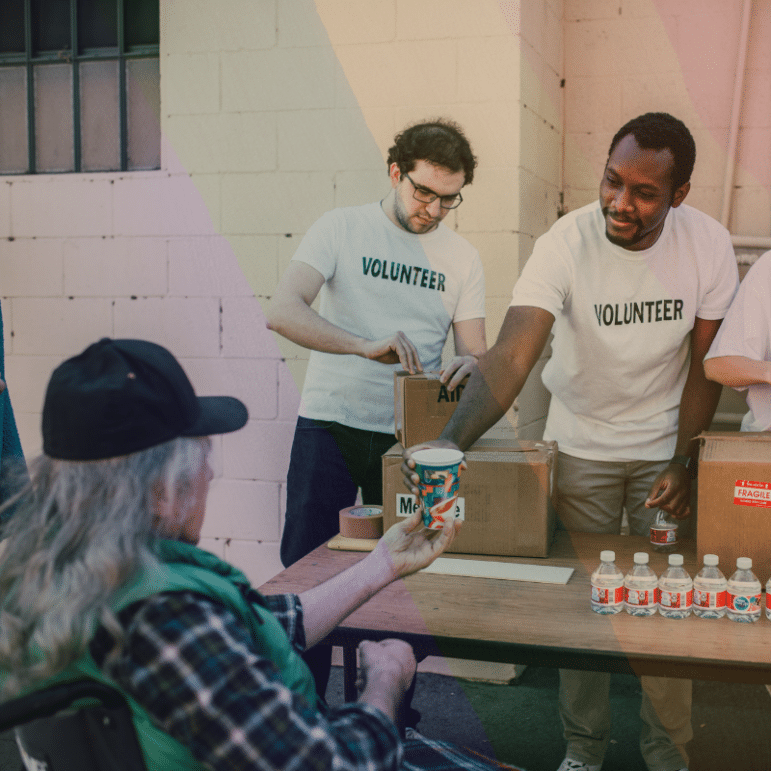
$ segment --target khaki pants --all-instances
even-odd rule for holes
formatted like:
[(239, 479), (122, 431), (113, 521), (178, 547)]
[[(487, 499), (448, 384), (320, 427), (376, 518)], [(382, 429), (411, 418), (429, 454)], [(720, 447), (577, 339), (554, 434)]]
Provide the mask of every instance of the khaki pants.
[[(619, 534), (623, 508), (627, 512), (631, 534), (646, 535), (656, 510), (644, 508), (644, 503), (654, 479), (667, 462), (608, 462), (588, 461), (560, 453), (558, 461), (558, 512), (561, 523), (567, 530)], [(688, 762), (684, 746), (693, 736), (691, 724), (691, 680), (655, 677), (641, 677), (642, 694), (640, 750), (650, 771), (677, 771)], [(610, 674), (560, 669), (559, 709), (564, 728), (568, 757), (591, 764), (601, 765), (609, 739), (611, 720), (609, 694)]]

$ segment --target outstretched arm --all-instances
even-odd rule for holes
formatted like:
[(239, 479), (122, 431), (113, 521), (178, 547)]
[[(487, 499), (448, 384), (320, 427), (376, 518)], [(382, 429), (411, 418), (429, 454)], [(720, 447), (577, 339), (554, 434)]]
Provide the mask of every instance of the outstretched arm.
[(418, 495), (418, 480), (411, 454), (415, 449), (434, 446), (455, 447), (464, 450), (500, 419), (520, 392), (530, 372), (545, 348), (555, 317), (549, 312), (533, 306), (514, 306), (509, 308), (495, 344), (479, 361), (463, 393), (456, 409), (438, 440), (421, 444), (405, 449), (401, 468), (405, 485), (413, 494)]
[(453, 415), (441, 435), (440, 439), (451, 441), (461, 449), (466, 449), (501, 417), (513, 403), (545, 346), (555, 318), (550, 312), (532, 306), (514, 306), (509, 308), (494, 346), (479, 360), (476, 372), (472, 376)]
[[(691, 335), (691, 360), (687, 378), (682, 395), (679, 413), (678, 434), (675, 456), (694, 456), (693, 439), (708, 428), (714, 416), (723, 386), (706, 378), (704, 364), (704, 359), (723, 319), (707, 320), (696, 317)], [(648, 508), (661, 508), (680, 520), (690, 516), (690, 498), (691, 478), (688, 469), (679, 463), (671, 463), (655, 480), (645, 504)]]
[(269, 328), (301, 346), (314, 350), (336, 354), (350, 354), (387, 364), (401, 363), (402, 367), (411, 373), (423, 371), (417, 350), (411, 341), (400, 331), (396, 331), (391, 337), (375, 341), (357, 336), (331, 323), (319, 315), (311, 306), (324, 283), (324, 278), (320, 272), (306, 263), (292, 260), (279, 282), (266, 315)]
[(450, 545), (461, 525), (460, 521), (447, 520), (441, 531), (434, 531), (423, 528), (420, 511), (416, 510), (412, 516), (393, 525), (378, 542), (376, 548), (362, 560), (341, 573), (318, 586), (304, 592), (299, 596), (303, 607), (306, 640), (308, 648), (322, 639), (346, 617), (383, 588), (395, 580), (415, 572), (430, 564)]

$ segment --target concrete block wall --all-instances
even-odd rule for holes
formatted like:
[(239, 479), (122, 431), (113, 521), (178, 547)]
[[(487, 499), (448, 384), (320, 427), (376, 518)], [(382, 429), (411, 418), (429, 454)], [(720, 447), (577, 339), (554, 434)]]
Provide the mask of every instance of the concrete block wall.
[[(625, 121), (647, 111), (668, 111), (684, 121), (694, 136), (697, 147), (696, 165), (687, 202), (720, 220), (722, 208), (723, 186), (743, 3), (720, 0), (566, 0), (564, 7), (565, 65), (565, 204), (570, 210), (594, 200), (613, 134)], [(728, 228), (736, 235), (769, 235), (771, 231), (771, 39), (771, 5), (755, 1), (751, 17), (731, 215)]]
[(54, 366), (103, 336), (145, 338), (166, 345), (180, 360), (200, 394), (233, 394), (249, 407), (251, 421), (241, 433), (214, 439), (213, 463), (217, 477), (212, 486), (203, 544), (248, 569), (255, 580), (264, 581), (280, 569), (276, 546), (280, 524), (280, 500), (285, 461), (287, 440), (280, 418), (287, 419), (296, 409), (296, 401), (280, 399), (280, 361), (274, 340), (264, 327), (261, 307), (228, 242), (214, 230), (208, 208), (188, 175), (176, 169), (123, 175), (113, 174), (7, 177), (1, 180), (3, 211), (10, 215), (0, 219), (0, 280), (5, 337), (6, 377), (26, 457), (31, 458), (40, 452), (40, 415), (46, 383)]
[[(479, 171), (460, 208), (445, 220), (479, 248), (487, 275), (488, 340), (494, 342), (514, 283), (537, 238), (565, 210), (594, 200), (611, 136), (624, 121), (645, 110), (668, 110), (683, 118), (695, 134), (699, 155), (690, 203), (718, 216), (741, 3), (718, 0), (480, 0), (363, 0), (354, 4), (333, 0), (161, 0), (161, 86), (162, 170), (153, 172), (0, 177), (0, 294), (3, 306), (8, 384), (27, 455), (37, 453), (43, 391), (52, 367), (102, 335), (147, 337), (167, 345), (182, 359), (200, 393), (234, 393), (248, 403), (252, 419), (244, 432), (215, 441), (216, 479), (212, 487), (204, 544), (241, 566), (259, 583), (276, 572), (288, 453), (308, 352), (265, 331), (263, 308), (307, 227), (328, 208), (377, 200), (389, 191), (384, 159), (395, 132), (412, 121), (445, 114), (464, 126), (479, 158)], [(767, 235), (769, 231), (771, 12), (767, 3), (754, 3), (731, 227), (736, 234)], [(538, 436), (548, 402), (535, 372), (510, 419), (524, 437)]]
[[(594, 200), (611, 136), (625, 120), (645, 110), (669, 110), (683, 118), (695, 134), (699, 153), (690, 202), (716, 216), (719, 212), (740, 4), (713, 0), (481, 0), (364, 0), (355, 4), (333, 0), (161, 0), (161, 86), (162, 170), (155, 172), (0, 177), (0, 295), (3, 305), (8, 382), (27, 455), (37, 453), (42, 392), (52, 367), (102, 335), (150, 337), (178, 354), (201, 393), (235, 393), (248, 403), (252, 419), (244, 432), (215, 441), (216, 478), (210, 496), (205, 545), (239, 564), (259, 583), (277, 571), (288, 453), (308, 352), (264, 330), (263, 308), (307, 227), (327, 209), (379, 199), (389, 190), (384, 159), (395, 132), (412, 121), (445, 114), (465, 127), (481, 163), (474, 184), (464, 192), (465, 203), (445, 221), (480, 248), (487, 276), (488, 340), (494, 342), (514, 283), (537, 238), (565, 210)], [(770, 11), (767, 3), (754, 3), (731, 230), (761, 236), (769, 233)], [(523, 436), (538, 436), (548, 402), (535, 372), (510, 419)]]
[[(445, 221), (478, 246), (485, 265), (488, 290), (488, 338), (494, 341), (520, 268), (521, 256), (557, 216), (561, 178), (561, 1), (521, 3), (375, 0), (346, 5), (337, 0), (283, 0), (227, 3), (230, 13), (201, 0), (190, 8), (166, 2), (161, 68), (164, 132), (176, 159), (206, 200), (215, 229), (227, 239), (258, 301), (232, 297), (222, 308), (224, 351), (232, 330), (244, 331), (243, 356), (271, 356), (245, 341), (261, 320), (261, 304), (267, 301), (307, 227), (328, 209), (381, 199), (389, 189), (384, 158), (396, 132), (411, 122), (436, 116), (452, 117), (464, 127), (480, 160), (475, 182), (464, 194), (464, 204)], [(273, 461), (256, 458), (257, 435), (242, 434), (230, 444), (240, 459), (237, 474), (270, 483), (279, 476), (278, 508), (283, 511), (283, 480), (299, 394), (309, 352), (277, 336), (274, 341), (279, 371), (278, 418), (256, 422), (263, 439), (268, 436), (275, 450)], [(537, 433), (545, 411), (542, 392), (527, 423)], [(255, 34), (226, 34), (226, 15)], [(266, 547), (281, 529), (273, 527), (261, 529)], [(185, 83), (193, 72), (202, 80), (200, 89)], [(212, 536), (234, 533), (208, 525)]]
[(247, 402), (251, 419), (244, 431), (214, 440), (214, 473), (202, 545), (239, 565), (259, 584), (277, 572), (289, 450), (308, 352), (266, 331), (263, 308), (307, 227), (329, 208), (381, 199), (389, 189), (384, 158), (395, 133), (410, 122), (437, 116), (452, 117), (464, 127), (479, 158), (479, 169), (462, 207), (445, 220), (479, 247), (488, 277), (488, 339), (494, 340), (520, 268), (536, 237), (556, 218), (559, 202), (562, 139), (561, 40), (562, 0), (519, 2), (444, 0), (364, 0), (355, 4), (333, 0), (161, 0), (161, 171), (132, 173), (0, 177), (0, 288), (5, 324), (6, 376), (27, 457), (40, 451), (40, 413), (46, 382), (53, 367), (103, 335), (144, 337), (166, 345), (180, 358), (200, 394), (231, 393)]
[[(522, 61), (520, 119), (520, 168), (517, 203), (521, 218), (518, 236), (518, 262), (511, 286), (531, 253), (535, 240), (555, 222), (563, 208), (562, 196), (564, 87), (563, 3), (520, 3)], [(548, 346), (541, 359), (531, 373), (515, 404), (515, 417), (518, 436), (527, 439), (542, 439), (550, 395), (541, 382), (541, 372), (551, 352)], [(505, 297), (504, 314), (510, 298)]]

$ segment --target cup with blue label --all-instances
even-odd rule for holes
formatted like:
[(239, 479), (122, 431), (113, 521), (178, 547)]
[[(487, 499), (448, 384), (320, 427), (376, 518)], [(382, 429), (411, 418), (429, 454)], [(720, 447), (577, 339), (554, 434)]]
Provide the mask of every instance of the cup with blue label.
[(447, 448), (427, 448), (418, 450), (411, 454), (419, 480), (418, 488), (420, 492), (423, 524), (428, 529), (441, 530), (446, 520), (455, 518), (460, 474), (464, 456), (460, 450)]

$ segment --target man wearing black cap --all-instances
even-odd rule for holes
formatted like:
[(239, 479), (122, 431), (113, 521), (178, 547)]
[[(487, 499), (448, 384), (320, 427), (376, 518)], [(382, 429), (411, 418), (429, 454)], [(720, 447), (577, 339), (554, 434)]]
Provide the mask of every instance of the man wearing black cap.
[(442, 532), (428, 534), (415, 517), (391, 527), (371, 554), (344, 573), (301, 595), (261, 596), (239, 570), (197, 547), (211, 470), (208, 465), (209, 434), (232, 432), (247, 423), (247, 410), (239, 400), (225, 396), (197, 397), (181, 366), (165, 348), (145, 341), (103, 339), (57, 367), (50, 380), (43, 410), (43, 455), (32, 464), (31, 478), (8, 525), (5, 555), (0, 567), (0, 699), (40, 689), (56, 681), (89, 678), (117, 687), (128, 698), (146, 766), (151, 771), (246, 768), (309, 771), (332, 767), (354, 771), (383, 771), (397, 767), (405, 752), (440, 753), (444, 768), (489, 768), (478, 757), (465, 762), (456, 748), (428, 747), (419, 738), (403, 743), (393, 721), (417, 666), (410, 646), (399, 639), (362, 643), (359, 649), (363, 687), (358, 702), (331, 709), (318, 704), (313, 679), (299, 653), (329, 633), (343, 618), (392, 581), (431, 563), (452, 541), (458, 527), (448, 522)]
[(237, 398), (225, 396), (198, 397), (181, 366), (167, 350), (158, 345), (143, 340), (114, 340), (103, 338), (79, 355), (66, 361), (54, 370), (46, 393), (42, 421), (44, 453), (54, 459), (85, 461), (125, 455), (181, 437), (198, 437), (231, 432), (244, 426), (248, 418), (246, 408)]

